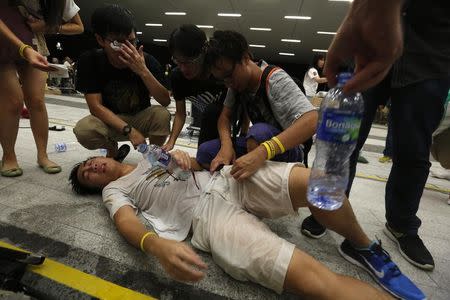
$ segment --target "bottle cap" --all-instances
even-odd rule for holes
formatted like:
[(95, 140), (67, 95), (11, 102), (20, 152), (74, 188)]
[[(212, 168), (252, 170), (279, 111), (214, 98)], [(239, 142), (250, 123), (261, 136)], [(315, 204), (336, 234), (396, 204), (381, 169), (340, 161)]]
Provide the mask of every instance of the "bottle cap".
[(137, 148), (138, 152), (143, 153), (147, 151), (148, 145), (146, 144), (139, 144)]

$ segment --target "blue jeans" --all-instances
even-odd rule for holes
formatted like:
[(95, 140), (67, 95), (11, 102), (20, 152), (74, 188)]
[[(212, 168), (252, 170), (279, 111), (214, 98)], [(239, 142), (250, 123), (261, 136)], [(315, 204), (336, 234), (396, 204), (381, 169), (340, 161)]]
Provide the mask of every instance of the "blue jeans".
[(380, 84), (364, 93), (364, 99), (365, 109), (360, 129), (360, 133), (356, 149), (352, 154), (350, 162), (350, 176), (346, 194), (349, 194), (355, 174), (358, 155), (368, 136), (378, 105), (384, 104), (391, 97), (390, 124), (392, 135), (392, 155), (393, 163), (386, 187), (385, 205), (387, 222), (395, 230), (410, 234), (417, 234), (421, 221), (416, 215), (431, 164), (429, 159), (432, 136), (440, 121), (444, 111), (444, 104), (450, 85), (450, 78), (429, 79), (400, 88), (391, 88), (389, 75)]
[[(245, 137), (243, 136), (237, 137), (234, 145), (234, 149), (236, 153), (236, 158), (245, 155), (247, 152), (247, 140), (251, 138), (255, 139), (258, 144), (270, 139), (280, 133), (280, 130), (269, 124), (265, 123), (257, 123), (250, 127), (248, 133)], [(221, 144), (219, 139), (214, 139), (201, 144), (198, 149), (196, 159), (201, 165), (209, 165), (216, 156), (220, 149)], [(276, 155), (272, 160), (276, 161), (291, 162), (301, 162), (303, 157), (302, 152), (298, 146), (297, 146), (282, 154)]]

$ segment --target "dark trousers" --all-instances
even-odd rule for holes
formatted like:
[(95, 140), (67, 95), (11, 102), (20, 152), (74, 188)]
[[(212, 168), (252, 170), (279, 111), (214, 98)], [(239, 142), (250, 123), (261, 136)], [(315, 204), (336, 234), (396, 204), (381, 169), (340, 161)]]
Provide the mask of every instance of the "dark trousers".
[(391, 125), (390, 127), (391, 119), (391, 114), (389, 110), (388, 116), (387, 131), (387, 135), (386, 139), (385, 148), (383, 151), (383, 154), (384, 156), (392, 158), (393, 139), (392, 134)]
[(216, 102), (208, 105), (203, 113), (201, 113), (200, 130), (198, 141), (198, 147), (204, 142), (219, 138), (218, 128), (217, 127), (217, 123), (223, 107), (223, 104), (220, 102)]
[(378, 105), (384, 104), (391, 97), (391, 120), (390, 125), (392, 133), (392, 155), (393, 165), (386, 185), (385, 198), (386, 219), (389, 225), (394, 229), (401, 232), (411, 234), (417, 234), (421, 221), (416, 215), (425, 184), (429, 173), (430, 164), (429, 159), (432, 136), (440, 121), (444, 111), (444, 104), (450, 85), (450, 78), (434, 79), (426, 80), (400, 88), (391, 88), (389, 75), (377, 86), (371, 89), (364, 94), (365, 111), (361, 125), (357, 146), (350, 159), (350, 176), (347, 191), (347, 197), (350, 192), (355, 174), (358, 155), (368, 136)]

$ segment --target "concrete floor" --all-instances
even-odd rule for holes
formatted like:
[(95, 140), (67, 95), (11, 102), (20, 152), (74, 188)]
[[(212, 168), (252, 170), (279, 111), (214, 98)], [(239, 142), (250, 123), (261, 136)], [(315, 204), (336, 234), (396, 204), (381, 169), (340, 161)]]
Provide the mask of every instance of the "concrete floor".
[[(194, 285), (177, 283), (167, 277), (156, 260), (146, 256), (127, 244), (118, 233), (102, 204), (99, 196), (81, 197), (73, 194), (67, 182), (68, 174), (74, 164), (90, 156), (101, 154), (96, 151), (89, 151), (76, 144), (74, 150), (49, 156), (63, 167), (63, 173), (48, 176), (36, 165), (35, 148), (28, 120), (21, 120), (16, 149), (20, 164), (24, 171), (23, 176), (13, 179), (0, 177), (0, 239), (28, 250), (42, 253), (53, 259), (81, 270), (132, 289), (163, 299), (217, 299), (221, 298), (244, 299), (290, 299), (293, 295), (285, 294), (280, 296), (255, 284), (239, 282), (231, 278), (212, 262), (210, 255), (199, 253), (209, 266), (206, 279)], [(436, 269), (432, 272), (426, 272), (416, 268), (403, 259), (393, 243), (382, 232), (384, 224), (384, 183), (381, 179), (387, 177), (391, 165), (378, 163), (386, 134), (386, 127), (376, 126), (371, 132), (363, 153), (370, 163), (358, 165), (358, 173), (363, 176), (355, 179), (351, 196), (351, 201), (358, 219), (371, 238), (380, 237), (384, 247), (403, 271), (425, 292), (429, 299), (450, 299), (450, 207), (447, 203), (450, 181), (429, 177), (430, 189), (425, 190), (418, 215), (424, 221), (419, 233), (436, 260)], [(345, 261), (337, 252), (337, 247), (343, 239), (332, 232), (319, 240), (309, 239), (300, 234), (299, 228), (303, 218), (309, 215), (308, 209), (301, 209), (298, 217), (290, 217), (267, 222), (272, 229), (282, 237), (294, 243), (300, 248), (318, 259), (334, 271), (352, 276), (374, 284), (373, 280), (363, 271)], [(49, 145), (59, 142), (76, 142), (72, 129), (76, 121), (89, 113), (83, 98), (49, 95), (46, 100), (50, 124), (64, 125), (67, 130), (60, 132), (49, 131)], [(196, 140), (184, 133), (176, 147), (195, 153)], [(55, 298), (80, 298), (73, 294), (53, 291)], [(137, 152), (132, 151), (126, 160), (130, 163), (136, 162), (141, 158)], [(48, 292), (47, 287), (52, 283), (46, 283), (42, 289)], [(432, 169), (439, 169), (438, 163), (434, 162)], [(310, 153), (312, 162), (315, 149)], [(367, 179), (375, 176), (381, 180)]]

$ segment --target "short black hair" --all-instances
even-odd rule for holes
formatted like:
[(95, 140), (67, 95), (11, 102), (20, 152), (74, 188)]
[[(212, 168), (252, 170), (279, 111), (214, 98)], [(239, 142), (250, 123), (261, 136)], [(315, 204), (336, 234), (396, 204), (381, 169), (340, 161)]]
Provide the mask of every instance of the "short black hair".
[(78, 171), (81, 165), (87, 161), (92, 158), (89, 158), (84, 161), (76, 164), (72, 169), (69, 176), (69, 182), (72, 186), (72, 191), (79, 195), (84, 195), (101, 194), (102, 190), (101, 188), (97, 187), (90, 187), (82, 184), (79, 180), (77, 174), (78, 176)]
[(204, 52), (207, 40), (205, 33), (195, 25), (191, 24), (185, 24), (172, 31), (169, 39), (168, 46), (169, 50), (172, 55), (176, 52), (180, 53), (186, 57), (196, 57)]
[(111, 33), (121, 35), (127, 36), (135, 29), (134, 18), (132, 14), (129, 10), (118, 5), (115, 4), (97, 8), (94, 12), (91, 18), (91, 25), (94, 32), (102, 37), (106, 37), (106, 35)]
[(315, 68), (318, 68), (318, 61), (321, 60), (325, 60), (325, 56), (322, 54), (315, 54), (313, 58), (312, 66)]
[(206, 58), (207, 64), (213, 65), (222, 57), (229, 59), (234, 63), (239, 63), (243, 59), (245, 55), (249, 55), (250, 58), (252, 58), (247, 41), (243, 35), (235, 31), (227, 30), (223, 31), (219, 30), (214, 32), (213, 36), (210, 40), (208, 44), (208, 48)]

